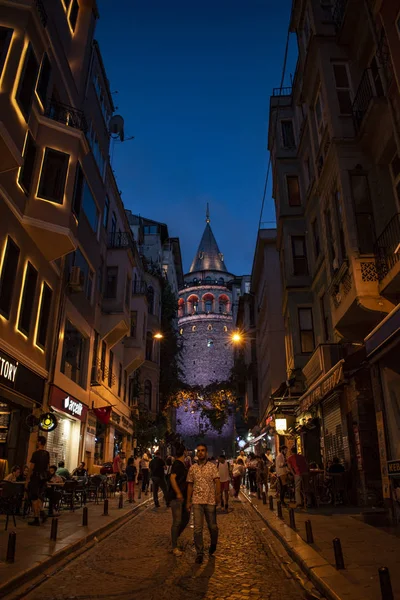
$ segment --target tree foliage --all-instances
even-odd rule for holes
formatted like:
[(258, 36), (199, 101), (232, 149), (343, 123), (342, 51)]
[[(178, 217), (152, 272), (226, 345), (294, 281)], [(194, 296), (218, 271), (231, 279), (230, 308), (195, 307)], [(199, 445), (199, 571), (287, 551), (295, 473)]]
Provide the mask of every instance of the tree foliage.
[(171, 400), (182, 386), (183, 374), (181, 363), (182, 346), (179, 334), (177, 328), (177, 298), (166, 278), (162, 278), (161, 303), (161, 329), (164, 337), (161, 342), (160, 353), (160, 380), (159, 384), (160, 398), (160, 406), (163, 411)]

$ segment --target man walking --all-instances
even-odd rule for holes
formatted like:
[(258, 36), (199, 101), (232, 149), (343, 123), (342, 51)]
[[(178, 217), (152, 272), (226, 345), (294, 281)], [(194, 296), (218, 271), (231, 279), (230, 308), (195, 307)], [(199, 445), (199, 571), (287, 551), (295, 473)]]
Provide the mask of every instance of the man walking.
[(150, 459), (147, 453), (148, 452), (144, 452), (141, 459), (140, 466), (140, 471), (142, 478), (142, 492), (148, 493), (149, 479), (149, 465)]
[(50, 457), (49, 452), (45, 450), (46, 440), (45, 436), (39, 436), (37, 442), (37, 450), (32, 455), (30, 462), (30, 470), (25, 484), (28, 488), (29, 497), (32, 503), (34, 518), (28, 525), (35, 526), (40, 526), (39, 519), (41, 515), (43, 523), (47, 518), (44, 513), (43, 508), (43, 502), (48, 480)]
[(226, 460), (226, 458), (224, 455), (220, 455), (218, 463), (218, 470), (220, 478), (221, 498), (221, 508), (225, 507), (225, 511), (228, 511), (229, 490), (230, 476), (230, 471), (229, 464)]
[(193, 504), (194, 524), (194, 541), (197, 555), (196, 559), (196, 563), (201, 564), (203, 561), (204, 547), (203, 542), (203, 536), (204, 516), (206, 520), (211, 539), (211, 543), (209, 549), (209, 555), (212, 556), (216, 551), (218, 536), (218, 530), (216, 518), (216, 505), (221, 502), (221, 495), (219, 474), (216, 465), (208, 461), (208, 454), (206, 444), (199, 444), (197, 447), (197, 454), (198, 462), (190, 468), (187, 479), (188, 486), (187, 505), (189, 513)]
[(297, 453), (296, 447), (291, 448), (291, 456), (287, 460), (288, 465), (294, 477), (295, 485), (295, 493), (296, 507), (301, 507), (303, 503), (302, 500), (301, 487), (302, 489), (302, 475), (308, 472), (309, 470), (308, 464), (304, 456)]
[(158, 498), (159, 488), (162, 490), (167, 507), (169, 506), (169, 503), (167, 493), (167, 489), (164, 470), (165, 464), (164, 460), (161, 459), (160, 455), (160, 451), (156, 451), (154, 458), (149, 463), (150, 474), (152, 479), (153, 487), (153, 497), (156, 508), (160, 506)]
[(176, 448), (176, 458), (172, 465), (170, 479), (170, 486), (168, 494), (172, 511), (172, 518), (173, 520), (171, 529), (172, 551), (175, 556), (180, 556), (184, 553), (177, 546), (178, 538), (186, 527), (190, 519), (190, 513), (187, 509), (186, 500), (187, 483), (186, 482), (188, 471), (185, 460), (185, 445), (179, 444)]
[(280, 451), (276, 459), (276, 474), (278, 478), (279, 482), (280, 490), (280, 497), (281, 505), (286, 507), (285, 499), (287, 490), (287, 486), (288, 470), (286, 456), (287, 450), (287, 446), (284, 445), (279, 448)]

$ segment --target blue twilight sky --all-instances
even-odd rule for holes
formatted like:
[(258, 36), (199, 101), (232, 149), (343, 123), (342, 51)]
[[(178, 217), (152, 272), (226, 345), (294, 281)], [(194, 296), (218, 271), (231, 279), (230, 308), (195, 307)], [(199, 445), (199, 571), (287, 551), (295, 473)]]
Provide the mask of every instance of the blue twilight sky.
[[(99, 41), (110, 83), (118, 113), (125, 118), (125, 137), (135, 135), (135, 140), (115, 145), (112, 162), (125, 206), (137, 214), (166, 223), (171, 236), (180, 237), (185, 272), (189, 269), (205, 225), (206, 202), (210, 203), (211, 225), (229, 270), (236, 274), (250, 273), (254, 250), (268, 158), (267, 141), (269, 98), (273, 87), (279, 87), (291, 4), (290, 0), (98, 0), (100, 16), (95, 37)], [(262, 221), (275, 219), (270, 185)], [(291, 50), (285, 83), (290, 85), (290, 74), (294, 72), (295, 50)]]

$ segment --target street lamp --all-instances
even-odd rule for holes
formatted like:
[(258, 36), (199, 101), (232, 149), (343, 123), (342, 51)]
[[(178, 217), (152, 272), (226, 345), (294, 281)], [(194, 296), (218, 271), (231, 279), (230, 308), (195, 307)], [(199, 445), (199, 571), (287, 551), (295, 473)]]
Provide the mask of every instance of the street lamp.
[(241, 333), (239, 332), (234, 332), (231, 337), (232, 341), (232, 342), (237, 344), (243, 341), (243, 337)]
[(158, 332), (153, 335), (154, 340), (155, 339), (159, 339), (157, 340), (163, 339), (164, 336), (163, 335), (161, 332)]

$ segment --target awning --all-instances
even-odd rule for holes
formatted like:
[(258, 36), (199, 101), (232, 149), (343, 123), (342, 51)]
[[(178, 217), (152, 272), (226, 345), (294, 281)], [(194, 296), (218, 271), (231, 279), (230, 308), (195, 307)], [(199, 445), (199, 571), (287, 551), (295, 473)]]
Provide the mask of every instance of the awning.
[(263, 439), (267, 434), (267, 432), (264, 432), (264, 433), (253, 439), (248, 442), (244, 447), (244, 449), (249, 448), (247, 447), (252, 446), (256, 443)]
[(308, 411), (310, 407), (323, 399), (327, 394), (333, 390), (344, 381), (343, 367), (344, 359), (342, 359), (308, 389), (299, 399), (299, 407), (297, 411), (299, 413)]
[(392, 340), (396, 335), (400, 333), (400, 304), (398, 304), (375, 328), (365, 339), (367, 357), (370, 357), (383, 347), (387, 343)]

